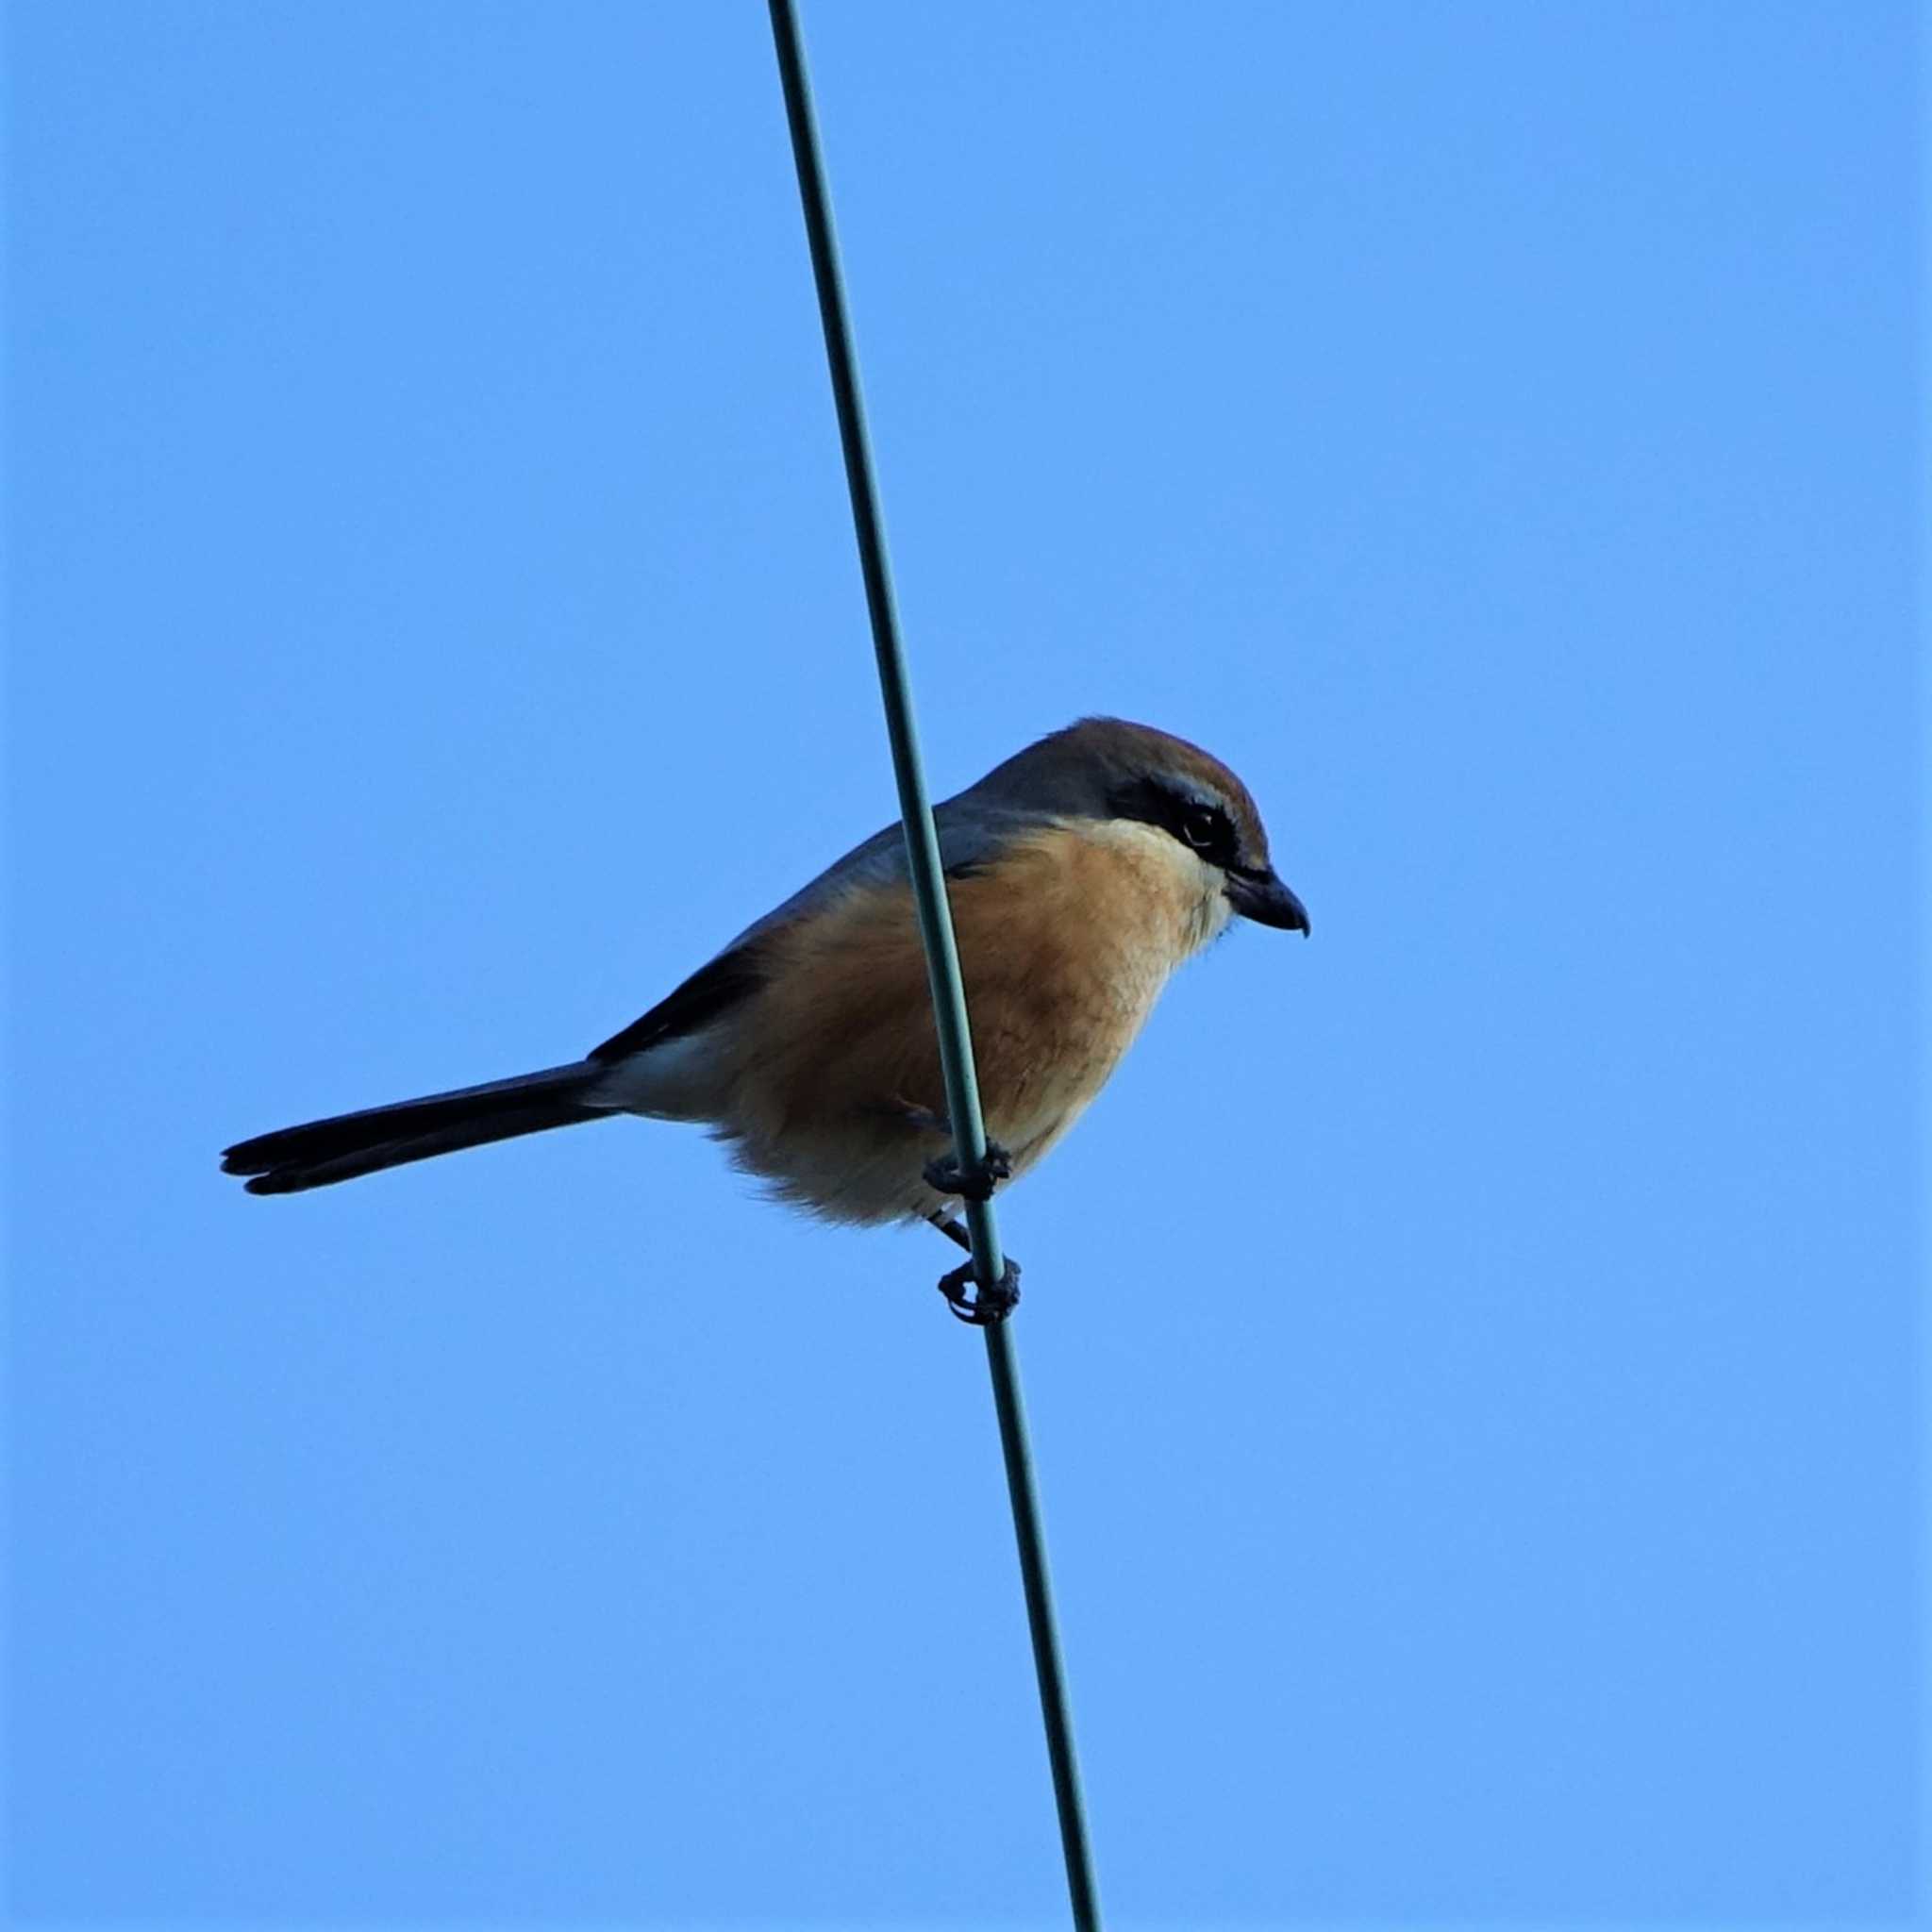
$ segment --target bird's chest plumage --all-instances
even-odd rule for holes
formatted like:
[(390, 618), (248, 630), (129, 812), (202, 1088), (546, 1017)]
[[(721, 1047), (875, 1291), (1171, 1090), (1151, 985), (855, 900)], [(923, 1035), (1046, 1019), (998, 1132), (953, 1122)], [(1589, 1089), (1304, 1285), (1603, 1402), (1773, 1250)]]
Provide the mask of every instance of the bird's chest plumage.
[(1019, 1159), (1042, 1150), (1098, 1091), (1140, 1029), (1172, 971), (1225, 924), (1225, 905), (1208, 870), (1165, 834), (1136, 824), (1114, 823), (1045, 831), (1003, 859), (995, 870), (955, 887), (953, 905), (986, 1108)]
[[(1098, 1091), (1142, 1024), (1173, 968), (1224, 926), (1228, 911), (1216, 876), (1167, 835), (1139, 824), (1081, 823), (1045, 826), (948, 882), (985, 1116), (1021, 1170), (1044, 1153)], [(929, 1210), (938, 1201), (918, 1178), (924, 1158), (944, 1147), (944, 1132), (907, 1124), (942, 1116), (945, 1103), (924, 962), (908, 892), (903, 886), (867, 890), (773, 938), (765, 987), (739, 1037), (757, 1049), (741, 1058), (725, 1128), (740, 1143), (740, 1159), (821, 1211), (857, 1219)]]

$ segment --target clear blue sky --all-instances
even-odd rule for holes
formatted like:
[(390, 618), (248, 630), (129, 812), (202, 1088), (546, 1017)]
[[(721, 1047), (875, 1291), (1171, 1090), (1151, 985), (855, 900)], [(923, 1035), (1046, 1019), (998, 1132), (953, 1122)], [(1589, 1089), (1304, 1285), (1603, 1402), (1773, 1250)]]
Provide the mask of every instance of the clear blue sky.
[[(1112, 710), (1198, 738), (1252, 781), (1314, 938), (1241, 930), (1179, 978), (1103, 1102), (1004, 1208), (1106, 1900), (1123, 1926), (1902, 1920), (1911, 1908), (1919, 1787), (1915, 1083), (1914, 9), (1902, 4), (817, 5), (807, 12), (928, 755), (942, 791), (1075, 714)], [(215, 1173), (224, 1142), (291, 1120), (566, 1058), (635, 1016), (740, 925), (891, 813), (891, 791), (776, 83), (760, 6), (17, 2), (8, 9), (10, 614), (10, 1911), (25, 1924), (1053, 1924), (1058, 1858), (981, 1351), (931, 1292), (948, 1254), (928, 1233), (822, 1230), (759, 1202), (699, 1135), (639, 1123), (558, 1135), (285, 1202), (249, 1200)]]

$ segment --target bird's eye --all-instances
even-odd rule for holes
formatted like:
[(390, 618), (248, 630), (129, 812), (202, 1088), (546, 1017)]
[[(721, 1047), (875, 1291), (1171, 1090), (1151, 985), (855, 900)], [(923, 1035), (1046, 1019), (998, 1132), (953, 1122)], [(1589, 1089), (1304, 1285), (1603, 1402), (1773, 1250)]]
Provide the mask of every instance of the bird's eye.
[(1182, 836), (1189, 844), (1198, 850), (1206, 850), (1216, 843), (1221, 832), (1221, 814), (1211, 808), (1192, 807), (1184, 813), (1181, 820)]

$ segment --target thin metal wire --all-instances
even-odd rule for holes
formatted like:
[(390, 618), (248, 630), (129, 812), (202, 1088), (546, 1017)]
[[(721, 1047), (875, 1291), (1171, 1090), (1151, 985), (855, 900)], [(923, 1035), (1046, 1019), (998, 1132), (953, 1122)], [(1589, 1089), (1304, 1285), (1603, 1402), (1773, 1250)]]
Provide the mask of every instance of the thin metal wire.
[[(934, 822), (923, 769), (858, 383), (856, 358), (798, 22), (792, 0), (768, 0), (819, 303), (912, 883), (924, 943), (957, 1158), (969, 1169), (983, 1161), (987, 1149), (966, 1007)], [(1027, 1427), (1008, 1322), (994, 1319), (984, 1330), (1019, 1555), (1074, 1922), (1079, 1932), (1098, 1932), (1100, 1919)], [(974, 1276), (982, 1295), (998, 1290), (1006, 1266), (991, 1202), (965, 1202)]]

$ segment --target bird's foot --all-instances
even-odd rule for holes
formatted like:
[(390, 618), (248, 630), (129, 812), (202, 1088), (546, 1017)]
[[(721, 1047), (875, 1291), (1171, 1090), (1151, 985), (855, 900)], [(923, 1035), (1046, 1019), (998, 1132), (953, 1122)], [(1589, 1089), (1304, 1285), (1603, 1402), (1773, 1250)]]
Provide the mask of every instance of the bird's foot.
[(993, 1288), (975, 1287), (974, 1269), (970, 1262), (941, 1277), (938, 1285), (956, 1319), (972, 1325), (987, 1325), (1003, 1322), (1018, 1303), (1020, 1268), (1016, 1261), (1008, 1257), (1001, 1280)]
[(1005, 1148), (989, 1140), (982, 1160), (972, 1165), (962, 1164), (954, 1151), (926, 1163), (923, 1172), (926, 1182), (938, 1192), (978, 1203), (989, 1201), (997, 1184), (1012, 1176), (1011, 1158)]

